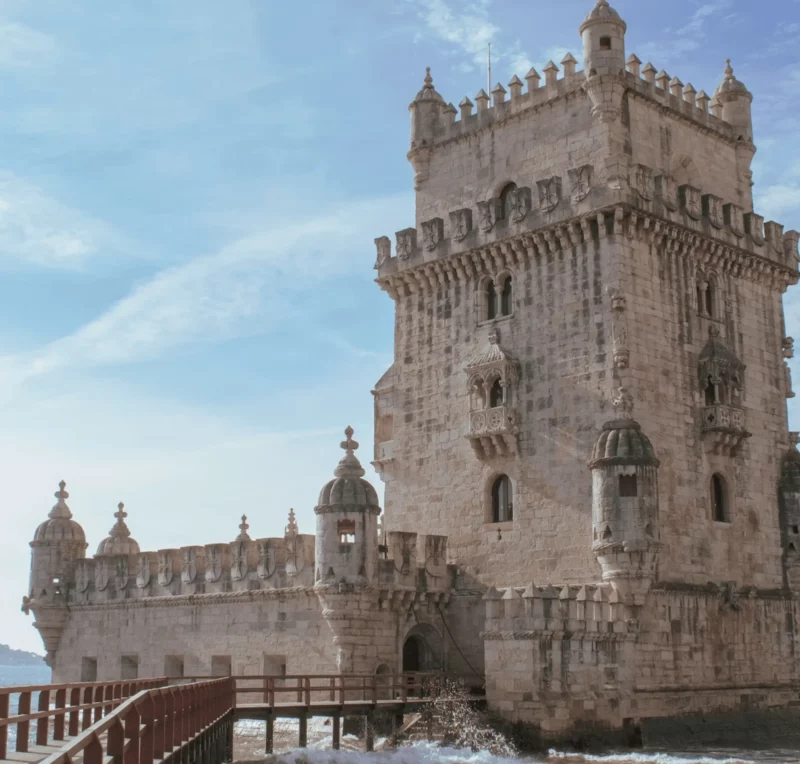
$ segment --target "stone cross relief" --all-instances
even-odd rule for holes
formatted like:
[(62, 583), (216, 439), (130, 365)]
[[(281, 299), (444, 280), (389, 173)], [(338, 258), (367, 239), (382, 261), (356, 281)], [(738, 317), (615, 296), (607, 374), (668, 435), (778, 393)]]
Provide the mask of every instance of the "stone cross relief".
[(426, 250), (433, 251), (441, 242), (443, 238), (443, 220), (440, 218), (436, 218), (422, 223), (423, 234), (423, 238)]
[(546, 211), (552, 211), (559, 203), (561, 199), (561, 178), (556, 176), (551, 178), (540, 181), (537, 183), (539, 194), (540, 207)]
[(457, 241), (461, 241), (472, 231), (472, 211), (468, 208), (461, 208), (450, 213), (450, 217), (453, 234), (453, 238)]
[(497, 219), (497, 202), (494, 198), (487, 201), (478, 202), (479, 217), (481, 229), (485, 232), (491, 231), (495, 224)]
[(653, 200), (653, 180), (651, 168), (641, 164), (636, 164), (634, 172), (634, 185), (640, 197), (647, 201)]
[(591, 179), (592, 165), (585, 165), (568, 172), (571, 183), (571, 198), (574, 204), (581, 201), (589, 194), (591, 188)]

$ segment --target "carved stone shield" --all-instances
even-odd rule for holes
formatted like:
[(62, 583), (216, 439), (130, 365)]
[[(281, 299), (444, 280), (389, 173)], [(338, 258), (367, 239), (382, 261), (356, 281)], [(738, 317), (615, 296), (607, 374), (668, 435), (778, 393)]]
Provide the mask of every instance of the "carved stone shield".
[(468, 208), (461, 208), (450, 213), (450, 217), (452, 232), (452, 237), (457, 241), (462, 241), (471, 232), (473, 223), (472, 218), (472, 211)]
[(783, 238), (784, 230), (784, 226), (774, 221), (765, 223), (766, 237), (770, 243), (773, 250), (781, 256), (784, 254)]
[(634, 165), (634, 186), (640, 197), (647, 201), (653, 200), (653, 178), (651, 168), (641, 164)]
[(95, 589), (98, 591), (103, 591), (107, 588), (109, 581), (109, 573), (107, 560), (103, 558), (99, 558), (95, 560)]
[(478, 202), (479, 223), (481, 230), (488, 233), (494, 228), (497, 220), (497, 199), (491, 199), (486, 201)]
[(298, 535), (291, 536), (287, 534), (285, 541), (286, 541), (287, 556), (286, 561), (286, 575), (291, 576), (298, 575), (305, 568), (305, 562), (304, 551), (301, 539)]
[(436, 218), (422, 223), (423, 235), (426, 250), (433, 251), (441, 242), (443, 238), (443, 220), (440, 218)]
[(139, 588), (145, 588), (150, 584), (151, 576), (151, 567), (149, 554), (145, 553), (139, 554), (137, 565), (136, 586)]
[(417, 245), (416, 240), (417, 233), (415, 228), (409, 228), (396, 233), (396, 247), (397, 257), (403, 261), (408, 260), (414, 254)]
[(524, 187), (519, 187), (512, 191), (510, 197), (510, 218), (514, 223), (518, 223), (522, 222), (531, 210), (531, 195), (530, 188)]
[(744, 220), (742, 208), (734, 204), (730, 203), (723, 206), (724, 219), (733, 234), (738, 237), (744, 236)]
[(219, 545), (206, 546), (207, 551), (205, 577), (206, 582), (214, 582), (218, 581), (222, 573), (222, 554)]
[(703, 211), (710, 223), (714, 228), (721, 229), (724, 223), (724, 221), (721, 198), (711, 194), (707, 194), (702, 197), (703, 201)]
[(81, 593), (85, 592), (88, 588), (92, 575), (92, 561), (87, 559), (76, 560), (75, 577), (75, 582), (76, 590)]
[(416, 569), (416, 533), (411, 533), (397, 532), (394, 537), (399, 540), (394, 549), (395, 557), (394, 561), (396, 570), (403, 575), (407, 575), (413, 573)]
[(379, 269), (384, 263), (390, 259), (391, 255), (391, 240), (386, 236), (382, 236), (374, 240), (376, 247), (376, 261), (374, 267), (375, 269)]
[(158, 579), (158, 583), (162, 586), (167, 586), (171, 584), (174, 578), (173, 555), (172, 550), (159, 550)]
[(233, 543), (231, 546), (232, 555), (231, 578), (235, 582), (243, 579), (247, 576), (248, 570), (248, 559), (249, 541), (239, 541)]
[(548, 212), (553, 210), (559, 203), (561, 199), (561, 178), (557, 176), (538, 181), (537, 185), (539, 193), (539, 198), (540, 208)]
[(446, 561), (447, 537), (436, 535), (428, 535), (425, 540), (426, 559), (425, 564), (425, 568), (428, 575), (439, 577), (445, 576), (447, 572)]
[(656, 178), (656, 186), (662, 202), (667, 209), (674, 211), (678, 209), (678, 195), (675, 181), (669, 174), (662, 174)]
[(745, 229), (755, 243), (759, 245), (763, 245), (765, 240), (764, 233), (764, 220), (763, 216), (752, 213), (747, 213), (744, 215)]
[(591, 188), (591, 177), (592, 165), (585, 165), (576, 169), (568, 171), (571, 184), (571, 198), (574, 204), (581, 201), (589, 194)]
[(259, 557), (257, 565), (257, 572), (260, 578), (265, 579), (269, 578), (274, 574), (276, 567), (276, 555), (273, 541), (269, 539), (268, 540), (258, 541), (258, 553)]
[(115, 561), (115, 565), (114, 586), (117, 591), (122, 591), (126, 589), (129, 581), (129, 561), (127, 555), (119, 555)]
[(702, 215), (701, 193), (699, 189), (689, 185), (684, 185), (679, 188), (685, 213), (691, 218), (698, 221)]
[(182, 569), (181, 580), (185, 583), (194, 583), (197, 577), (197, 569), (196, 550), (192, 547), (181, 549), (182, 559)]

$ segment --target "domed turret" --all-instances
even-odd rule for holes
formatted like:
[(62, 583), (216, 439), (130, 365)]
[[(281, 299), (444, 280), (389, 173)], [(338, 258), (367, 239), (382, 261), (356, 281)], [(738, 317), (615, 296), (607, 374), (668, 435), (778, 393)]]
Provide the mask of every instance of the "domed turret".
[(85, 534), (80, 524), (75, 521), (65, 500), (70, 496), (65, 490), (66, 484), (62, 479), (59, 485), (59, 490), (54, 494), (57, 500), (48, 515), (48, 519), (39, 525), (30, 544), (32, 548), (32, 564), (29, 591), (30, 598), (51, 597), (60, 593), (64, 584), (72, 577), (74, 560), (85, 558), (86, 543)]
[(722, 106), (722, 119), (732, 125), (736, 131), (735, 137), (748, 142), (752, 142), (753, 138), (751, 107), (753, 96), (743, 83), (736, 78), (731, 63), (731, 59), (727, 59), (724, 79), (715, 92), (715, 98)]
[(333, 583), (366, 584), (374, 581), (377, 558), (377, 520), (380, 510), (377, 493), (372, 485), (363, 478), (365, 472), (354, 452), (359, 446), (352, 438), (354, 431), (349, 427), (345, 430), (346, 440), (340, 444), (346, 453), (334, 471), (335, 477), (323, 487), (315, 511), (317, 518), (316, 541), (316, 583), (320, 585)]
[(408, 154), (408, 158), (415, 172), (415, 188), (419, 188), (428, 176), (431, 145), (442, 126), (445, 113), (449, 109), (442, 96), (435, 90), (428, 66), (423, 86), (409, 106), (411, 120), (410, 150)]
[(140, 549), (138, 544), (131, 536), (130, 530), (125, 522), (127, 514), (124, 510), (124, 505), (121, 501), (118, 505), (118, 510), (114, 515), (116, 522), (109, 532), (109, 536), (102, 540), (98, 546), (95, 557), (100, 557), (122, 555), (135, 555), (140, 553)]
[(625, 71), (625, 34), (627, 27), (619, 15), (609, 4), (607, 0), (599, 0), (585, 19), (579, 30), (583, 40), (584, 68), (587, 77), (598, 75), (618, 75)]
[(641, 604), (653, 580), (658, 547), (658, 487), (657, 472), (659, 463), (652, 445), (639, 424), (632, 418), (633, 400), (624, 388), (620, 388), (614, 403), (617, 417), (605, 423), (595, 444), (589, 465), (593, 481), (593, 550), (602, 568), (604, 581), (608, 581), (625, 596), (633, 595), (633, 604)]

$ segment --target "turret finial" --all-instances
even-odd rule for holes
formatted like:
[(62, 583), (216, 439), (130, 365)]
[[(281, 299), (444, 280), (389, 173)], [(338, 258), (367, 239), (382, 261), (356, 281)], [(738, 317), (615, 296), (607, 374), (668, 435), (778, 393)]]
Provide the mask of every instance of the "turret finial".
[(127, 538), (131, 535), (130, 531), (125, 522), (125, 518), (129, 515), (124, 510), (124, 502), (118, 502), (118, 511), (114, 515), (116, 522), (109, 532), (109, 536), (112, 538)]
[(129, 515), (124, 510), (124, 503), (119, 501), (118, 506), (118, 512), (113, 515), (118, 521), (122, 521)]
[(362, 477), (365, 472), (354, 452), (359, 446), (358, 442), (352, 439), (354, 432), (353, 427), (349, 426), (345, 430), (346, 440), (342, 441), (340, 445), (346, 452), (345, 456), (341, 459), (334, 472), (337, 477)]
[(66, 482), (62, 479), (59, 483), (59, 490), (53, 494), (57, 500), (56, 504), (52, 508), (48, 516), (51, 518), (55, 518), (60, 517), (69, 519), (73, 516), (65, 500), (69, 497), (69, 493), (65, 490), (66, 486)]
[(341, 442), (341, 446), (348, 454), (352, 454), (359, 447), (359, 443), (351, 438), (353, 437), (354, 431), (352, 427), (348, 426), (345, 431), (346, 440)]
[(632, 414), (634, 406), (633, 398), (625, 387), (619, 387), (616, 395), (613, 400), (613, 403), (618, 419), (633, 419)]
[(731, 58), (726, 59), (725, 80), (734, 80), (734, 71), (731, 65)]
[(250, 539), (249, 535), (247, 532), (249, 528), (247, 521), (247, 517), (244, 513), (241, 517), (241, 522), (239, 526), (240, 532), (236, 540), (239, 541), (245, 541)]
[(429, 87), (433, 87), (433, 82), (432, 77), (430, 73), (431, 72), (431, 68), (430, 67), (426, 67), (426, 74), (424, 80), (425, 86)]
[(285, 534), (288, 536), (294, 536), (298, 535), (299, 531), (299, 527), (296, 521), (295, 514), (293, 508), (290, 508), (289, 513), (288, 519), (288, 523), (285, 530)]

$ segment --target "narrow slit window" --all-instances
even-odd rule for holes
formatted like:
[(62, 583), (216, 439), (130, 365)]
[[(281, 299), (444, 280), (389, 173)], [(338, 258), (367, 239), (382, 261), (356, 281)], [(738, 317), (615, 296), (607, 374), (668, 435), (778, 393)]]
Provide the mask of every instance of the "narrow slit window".
[(510, 316), (512, 311), (512, 280), (510, 276), (504, 280), (501, 295), (501, 300), (500, 311), (502, 316)]
[(730, 522), (730, 516), (728, 504), (727, 486), (723, 477), (717, 473), (712, 476), (711, 486), (713, 513), (713, 517), (716, 522), (726, 523)]
[(355, 535), (356, 529), (354, 520), (340, 520), (338, 523), (337, 530), (340, 544), (351, 544), (355, 543)]
[(486, 318), (490, 320), (497, 317), (497, 295), (494, 282), (490, 280), (486, 286)]

